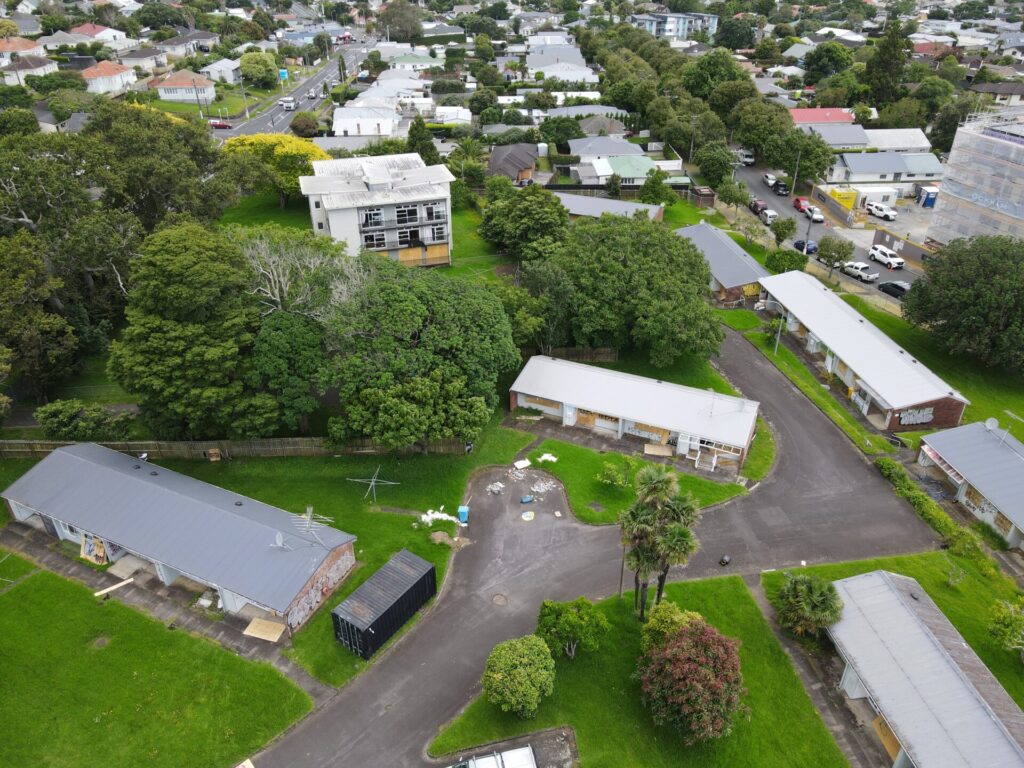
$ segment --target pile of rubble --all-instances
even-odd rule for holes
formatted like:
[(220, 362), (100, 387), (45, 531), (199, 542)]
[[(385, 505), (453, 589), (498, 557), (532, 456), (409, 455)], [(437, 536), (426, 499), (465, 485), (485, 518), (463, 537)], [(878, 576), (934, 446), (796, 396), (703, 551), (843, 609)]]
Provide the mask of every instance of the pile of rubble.
[(503, 483), (495, 481), (497, 482), (492, 483), (485, 488), (488, 494), (496, 495), (500, 495), (506, 486)]
[(555, 490), (559, 487), (556, 481), (549, 479), (540, 479), (532, 485), (530, 490), (535, 494), (544, 494)]

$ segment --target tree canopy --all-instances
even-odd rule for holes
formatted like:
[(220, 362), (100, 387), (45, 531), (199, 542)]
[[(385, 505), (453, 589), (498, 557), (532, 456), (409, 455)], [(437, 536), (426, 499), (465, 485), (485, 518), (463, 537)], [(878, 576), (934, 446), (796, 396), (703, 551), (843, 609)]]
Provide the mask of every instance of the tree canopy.
[(223, 151), (227, 159), (237, 155), (241, 160), (253, 163), (246, 168), (246, 182), (256, 188), (271, 189), (279, 195), (283, 207), (289, 198), (300, 194), (298, 177), (312, 174), (312, 161), (330, 159), (330, 155), (309, 140), (286, 134), (251, 134), (232, 137), (225, 142)]
[(418, 7), (407, 0), (392, 0), (377, 16), (377, 27), (387, 31), (389, 38), (398, 42), (407, 42), (421, 36), (423, 32), (421, 20), (421, 13)]
[(568, 213), (554, 194), (540, 185), (532, 185), (515, 193), (489, 203), (484, 210), (482, 222), (479, 231), (481, 236), (509, 255), (518, 258), (530, 256), (529, 246), (539, 240), (556, 242), (564, 236), (569, 224)]
[(506, 712), (512, 712), (525, 720), (534, 717), (542, 700), (553, 693), (555, 678), (555, 662), (548, 647), (542, 639), (535, 635), (527, 636), (502, 642), (495, 646), (488, 657), (482, 680), (483, 691), (488, 700)]

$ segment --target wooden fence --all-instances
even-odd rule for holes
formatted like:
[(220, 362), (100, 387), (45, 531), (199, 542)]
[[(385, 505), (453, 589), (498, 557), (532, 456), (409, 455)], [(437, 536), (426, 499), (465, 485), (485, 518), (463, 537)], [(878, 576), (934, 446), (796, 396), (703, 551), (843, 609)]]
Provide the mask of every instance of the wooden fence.
[[(332, 446), (323, 438), (317, 437), (295, 438), (271, 438), (258, 440), (236, 441), (146, 441), (100, 442), (100, 444), (117, 451), (137, 455), (145, 452), (150, 458), (209, 459), (212, 451), (219, 451), (222, 459), (300, 456), (326, 456), (342, 454), (429, 453), (446, 454), (463, 454), (466, 450), (465, 440), (448, 439), (421, 446), (413, 446), (396, 451), (368, 439), (354, 440), (343, 446)], [(44, 457), (57, 448), (74, 443), (68, 441), (0, 440), (0, 459), (28, 459)]]
[(541, 354), (547, 354), (551, 357), (578, 362), (617, 362), (619, 353), (618, 348), (606, 347), (593, 348), (587, 347), (561, 347), (552, 349), (547, 353), (543, 353), (535, 349), (523, 349), (522, 354), (524, 362), (534, 355)]

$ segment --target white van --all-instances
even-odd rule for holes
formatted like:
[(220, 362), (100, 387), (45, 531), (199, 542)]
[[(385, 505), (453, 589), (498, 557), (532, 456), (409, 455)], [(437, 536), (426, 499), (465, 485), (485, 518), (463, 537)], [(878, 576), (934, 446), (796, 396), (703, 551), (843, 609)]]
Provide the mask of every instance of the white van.
[(283, 107), (284, 111), (294, 111), (296, 108), (296, 102), (294, 97), (288, 96), (289, 97), (284, 97), (278, 101), (278, 104)]
[(778, 218), (779, 214), (772, 209), (765, 209), (759, 215), (761, 220), (765, 225), (769, 226)]

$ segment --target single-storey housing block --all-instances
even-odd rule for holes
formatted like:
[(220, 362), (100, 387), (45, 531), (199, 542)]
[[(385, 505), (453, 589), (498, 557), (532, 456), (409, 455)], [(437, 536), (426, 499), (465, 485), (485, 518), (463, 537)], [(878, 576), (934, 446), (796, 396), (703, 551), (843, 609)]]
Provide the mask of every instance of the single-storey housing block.
[(830, 124), (802, 125), (801, 129), (806, 133), (816, 134), (834, 150), (862, 150), (868, 148), (868, 139), (867, 132), (861, 125), (836, 123)]
[(620, 156), (641, 156), (645, 153), (641, 147), (620, 137), (604, 136), (596, 136), (576, 139), (572, 139), (568, 142), (570, 154), (580, 158), (580, 163), (590, 163), (596, 160), (606, 160), (611, 157)]
[(370, 107), (349, 107), (345, 106), (334, 109), (332, 128), (335, 136), (374, 136), (378, 137), (393, 136), (398, 134), (401, 117), (394, 109)]
[(121, 93), (138, 80), (133, 68), (110, 61), (101, 61), (81, 71), (82, 78), (86, 81), (88, 92), (100, 94)]
[(904, 128), (902, 129), (869, 129), (865, 131), (868, 140), (867, 146), (880, 152), (921, 153), (929, 153), (932, 147), (925, 133), (919, 128)]
[(769, 272), (756, 261), (722, 230), (704, 222), (674, 230), (676, 234), (690, 240), (702, 254), (711, 271), (710, 291), (721, 302), (735, 302), (758, 296), (761, 290), (760, 279), (769, 276)]
[(434, 117), (437, 123), (448, 125), (468, 125), (472, 124), (472, 113), (468, 108), (457, 106), (443, 106), (437, 106), (434, 110)]
[(539, 155), (537, 145), (532, 143), (520, 143), (507, 145), (496, 146), (492, 149), (488, 163), (488, 175), (503, 175), (515, 182), (521, 182), (531, 179), (536, 168), (537, 159)]
[(963, 505), (973, 514), (999, 532), (1011, 547), (1020, 547), (1024, 538), (1024, 445), (1005, 429), (1001, 429), (993, 418), (987, 422), (975, 422), (924, 436), (918, 460), (923, 467), (937, 467), (956, 490), (955, 500)]
[(181, 577), (217, 591), (222, 609), (235, 614), (250, 604), (281, 618), (293, 629), (304, 623), (355, 564), (352, 535), (257, 501), (96, 444), (82, 443), (56, 449), (0, 494), (17, 521), (37, 519), (51, 535), (78, 544), (98, 562), (114, 562), (129, 553), (152, 564), (160, 581), (169, 586)]
[(167, 66), (167, 61), (166, 54), (162, 51), (153, 47), (143, 47), (120, 52), (117, 59), (126, 66), (137, 67), (148, 73), (152, 73), (157, 69)]
[(754, 433), (759, 406), (757, 402), (617, 371), (544, 356), (534, 356), (529, 359), (510, 389), (510, 408), (534, 409), (566, 426), (588, 429), (620, 439), (629, 436), (655, 445), (674, 446), (671, 452), (694, 461), (698, 468), (714, 469), (720, 464), (738, 468), (746, 458)]
[(201, 74), (213, 81), (231, 84), (239, 83), (242, 80), (240, 62), (238, 61), (224, 58), (207, 65), (199, 70)]
[(553, 192), (569, 213), (570, 219), (574, 220), (580, 217), (598, 218), (605, 214), (621, 216), (632, 218), (640, 211), (653, 221), (663, 221), (664, 205), (660, 204), (656, 205), (589, 195)]
[(0, 38), (0, 66), (5, 66), (11, 63), (15, 58), (27, 56), (45, 57), (46, 52), (43, 46), (39, 42), (20, 37), (13, 36), (6, 38)]
[(626, 132), (626, 127), (621, 121), (613, 117), (602, 115), (592, 115), (578, 120), (580, 129), (588, 136), (601, 136), (624, 137)]
[(785, 318), (787, 330), (800, 340), (826, 374), (837, 378), (847, 387), (847, 395), (855, 407), (878, 429), (886, 431), (913, 430), (958, 426), (969, 401), (881, 331), (810, 274), (798, 270), (760, 278), (768, 308)]
[(0, 68), (3, 75), (4, 84), (10, 86), (26, 86), (26, 76), (42, 76), (57, 71), (58, 67), (55, 61), (45, 57), (33, 56), (24, 56), (15, 59), (9, 64)]
[(209, 106), (214, 102), (216, 95), (214, 82), (190, 70), (180, 70), (170, 73), (149, 86), (156, 91), (160, 99), (166, 101), (193, 103)]
[(120, 30), (89, 22), (71, 28), (69, 31), (72, 34), (84, 35), (94, 40), (106, 43), (111, 43), (121, 40), (127, 39), (127, 34)]
[(1024, 765), (1024, 713), (915, 578), (878, 570), (833, 582), (843, 604), (841, 619), (827, 630), (845, 666), (839, 687), (850, 700), (865, 700), (876, 716), (871, 724), (892, 761), (893, 768), (983, 768)]
[(850, 124), (854, 123), (854, 115), (849, 111), (838, 108), (793, 108), (788, 110), (795, 126), (800, 127), (806, 125)]
[(882, 184), (896, 188), (902, 196), (912, 195), (916, 186), (922, 184), (934, 184), (942, 179), (946, 169), (932, 153), (900, 152), (878, 152), (876, 153), (844, 153), (838, 156), (834, 165), (827, 178), (828, 182), (858, 185), (867, 184)]

